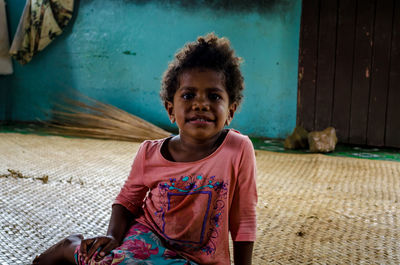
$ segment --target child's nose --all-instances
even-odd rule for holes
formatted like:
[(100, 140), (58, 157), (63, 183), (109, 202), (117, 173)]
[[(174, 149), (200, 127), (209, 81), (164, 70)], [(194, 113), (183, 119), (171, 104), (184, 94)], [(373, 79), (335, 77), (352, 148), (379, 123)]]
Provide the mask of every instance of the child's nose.
[(199, 98), (193, 102), (192, 107), (193, 110), (198, 110), (205, 111), (209, 110), (210, 106), (209, 107), (209, 103), (207, 99)]

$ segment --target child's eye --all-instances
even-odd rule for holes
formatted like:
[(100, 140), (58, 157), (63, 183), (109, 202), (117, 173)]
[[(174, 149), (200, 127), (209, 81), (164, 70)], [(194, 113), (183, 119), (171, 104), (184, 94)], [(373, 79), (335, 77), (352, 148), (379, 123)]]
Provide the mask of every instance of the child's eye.
[(183, 95), (182, 93), (182, 98), (185, 100), (189, 100), (194, 98), (194, 93), (184, 93)]
[(222, 98), (219, 94), (215, 93), (211, 93), (209, 96), (210, 100), (220, 100)]

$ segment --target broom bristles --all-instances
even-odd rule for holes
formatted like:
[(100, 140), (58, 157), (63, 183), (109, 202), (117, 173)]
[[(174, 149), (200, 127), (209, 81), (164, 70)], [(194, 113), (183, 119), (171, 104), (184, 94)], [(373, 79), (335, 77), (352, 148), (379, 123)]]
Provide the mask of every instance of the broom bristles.
[(52, 117), (51, 121), (43, 122), (46, 126), (49, 133), (60, 135), (118, 140), (135, 141), (141, 141), (149, 139), (157, 139), (164, 138), (172, 134), (138, 117), (116, 107), (96, 100), (83, 95), (78, 95), (89, 103), (78, 100), (63, 98), (63, 104), (57, 103), (54, 104), (55, 108), (51, 111)]

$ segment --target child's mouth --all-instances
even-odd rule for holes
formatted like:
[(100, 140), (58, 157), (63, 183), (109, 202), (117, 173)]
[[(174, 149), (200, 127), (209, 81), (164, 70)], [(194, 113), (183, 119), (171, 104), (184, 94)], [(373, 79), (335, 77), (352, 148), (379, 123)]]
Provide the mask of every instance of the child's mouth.
[(205, 118), (191, 118), (193, 119), (189, 119), (189, 123), (198, 124), (208, 124), (213, 122), (212, 120)]

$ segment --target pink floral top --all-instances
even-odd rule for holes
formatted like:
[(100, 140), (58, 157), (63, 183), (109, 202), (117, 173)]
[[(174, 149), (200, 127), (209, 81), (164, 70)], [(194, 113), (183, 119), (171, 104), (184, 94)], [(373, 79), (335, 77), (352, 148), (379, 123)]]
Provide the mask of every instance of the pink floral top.
[(137, 221), (155, 231), (171, 248), (189, 259), (201, 264), (230, 264), (229, 243), (229, 231), (234, 241), (255, 241), (256, 229), (256, 211), (257, 195), (255, 178), (256, 170), (254, 150), (250, 138), (230, 129), (223, 142), (214, 153), (203, 159), (192, 162), (173, 162), (165, 159), (161, 153), (161, 147), (165, 140), (146, 141), (142, 143), (133, 163), (131, 172), (114, 203), (121, 204), (133, 213), (139, 215)]

